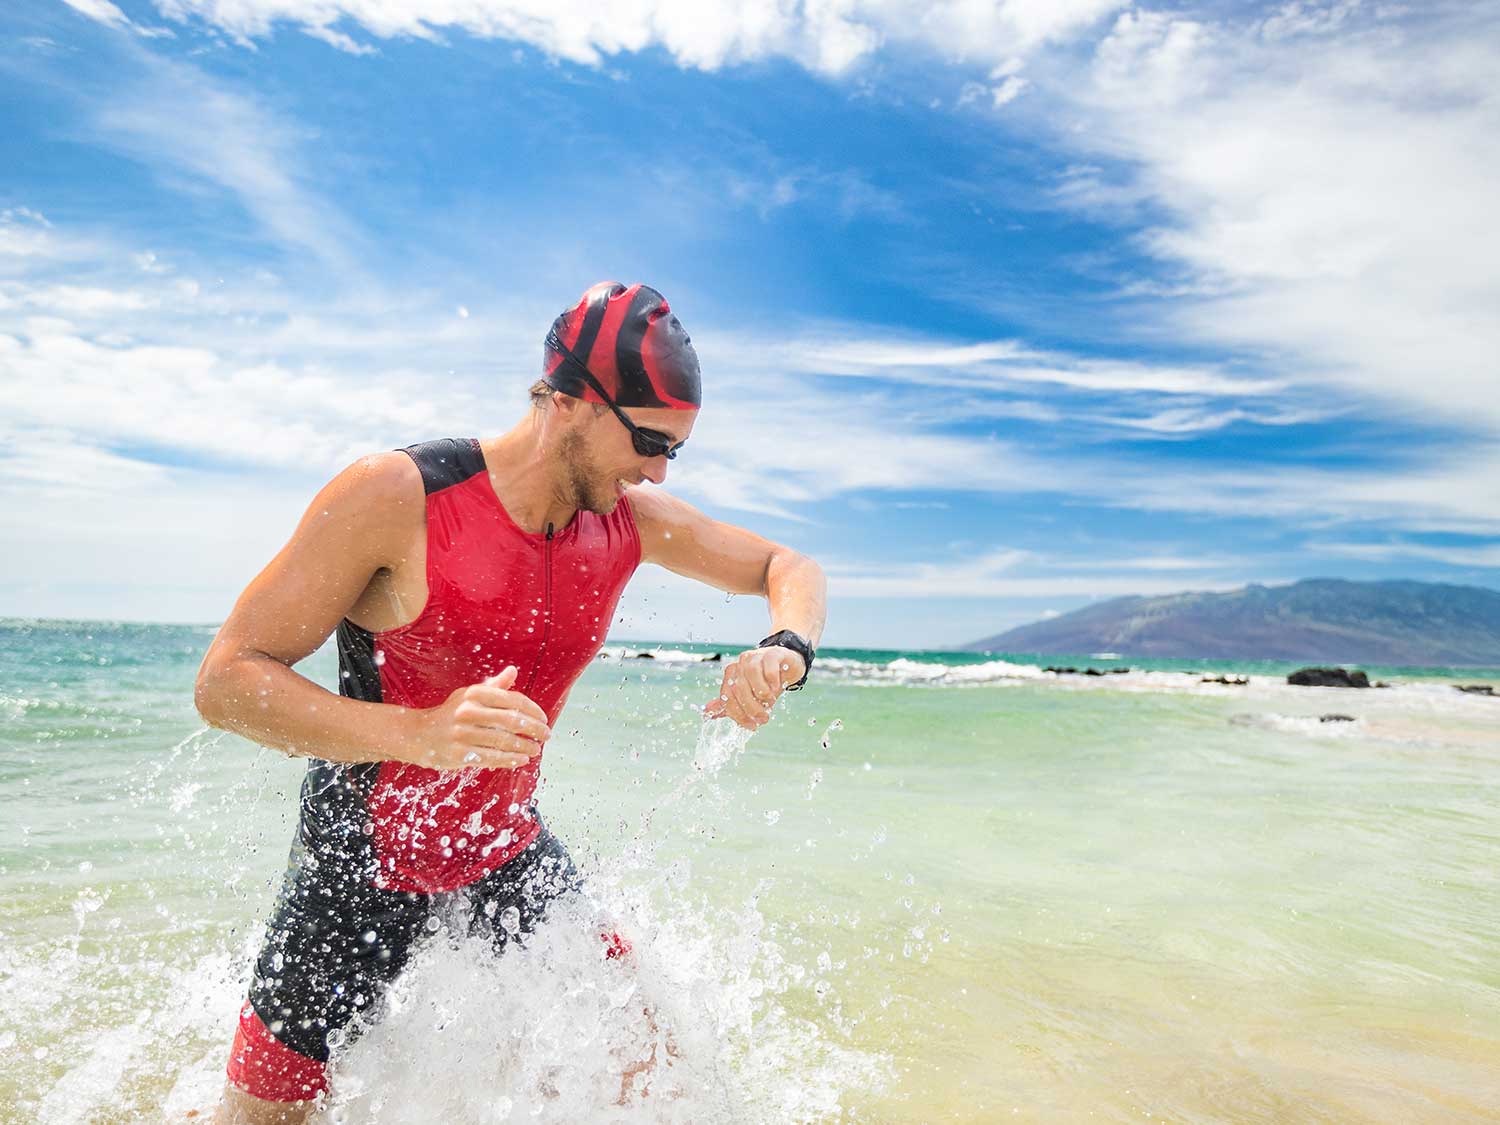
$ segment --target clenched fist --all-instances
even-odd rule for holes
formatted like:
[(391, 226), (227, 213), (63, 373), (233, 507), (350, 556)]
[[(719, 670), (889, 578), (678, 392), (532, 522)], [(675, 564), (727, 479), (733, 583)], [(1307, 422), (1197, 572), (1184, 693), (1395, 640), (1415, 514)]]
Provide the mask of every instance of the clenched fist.
[(795, 684), (807, 669), (801, 654), (779, 646), (746, 650), (725, 667), (719, 696), (705, 706), (704, 713), (707, 718), (730, 717), (740, 726), (753, 731), (769, 720), (772, 706), (789, 684)]
[(478, 683), (455, 690), (442, 705), (416, 712), (415, 734), (405, 760), (434, 769), (453, 770), (468, 768), (512, 769), (525, 765), (538, 755), (551, 733), (545, 713), (532, 699), (513, 689), (519, 669), (510, 665), (496, 675)]

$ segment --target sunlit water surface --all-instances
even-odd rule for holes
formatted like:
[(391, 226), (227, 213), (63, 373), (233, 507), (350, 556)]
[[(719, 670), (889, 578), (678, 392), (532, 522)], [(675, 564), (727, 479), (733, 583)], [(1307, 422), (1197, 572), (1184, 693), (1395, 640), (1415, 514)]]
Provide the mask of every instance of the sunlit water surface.
[[(1500, 797), (1500, 700), (1453, 690), (1491, 675), (1378, 669), (1394, 686), (1363, 692), (1286, 687), (1283, 666), (1252, 667), (1248, 686), (1201, 683), (1221, 666), (1159, 662), (1121, 676), (1054, 677), (1031, 659), (840, 653), (823, 660), (809, 691), (787, 697), (774, 723), (747, 741), (726, 723), (702, 725), (696, 709), (717, 687), (718, 668), (669, 649), (647, 662), (626, 649), (594, 664), (547, 751), (542, 811), (589, 878), (589, 897), (559, 912), (527, 946), (500, 957), (438, 932), (394, 989), (385, 1019), (338, 1052), (326, 1121), (912, 1122), (933, 1121), (1459, 1122), (1500, 1120)], [(183, 1120), (212, 1104), (265, 915), (287, 855), (302, 764), (202, 728), (191, 709), (191, 681), (210, 629), (0, 622), (0, 1119), (43, 1123)], [(604, 914), (634, 942), (628, 964), (603, 959), (591, 920)], [(304, 669), (331, 684), (333, 662), (321, 652)]]

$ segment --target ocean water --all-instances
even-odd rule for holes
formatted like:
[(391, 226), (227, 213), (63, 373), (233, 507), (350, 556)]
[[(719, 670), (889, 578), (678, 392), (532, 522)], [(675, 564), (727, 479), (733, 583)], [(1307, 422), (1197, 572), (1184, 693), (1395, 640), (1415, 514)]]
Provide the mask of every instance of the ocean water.
[[(590, 879), (582, 914), (607, 913), (636, 945), (629, 965), (601, 960), (586, 918), (560, 914), (529, 944), (498, 959), (440, 931), (394, 988), (386, 1018), (338, 1052), (325, 1122), (751, 1122), (854, 1121), (1493, 1122), (1500, 1117), (1500, 699), (1456, 691), (1456, 684), (1500, 682), (1500, 670), (1368, 669), (1391, 687), (1367, 691), (1287, 687), (1284, 667), (1152, 661), (1121, 675), (1054, 676), (1043, 664), (1122, 668), (1126, 660), (826, 651), (807, 691), (786, 697), (774, 722), (751, 737), (696, 714), (719, 682), (704, 645), (611, 647), (582, 680), (547, 754), (541, 810)], [(10, 621), (0, 633), (0, 1121), (56, 1123), (197, 1120), (212, 1102), (266, 912), (285, 861), (303, 764), (201, 726), (190, 688), (211, 628)], [(303, 669), (331, 685), (334, 663), (325, 650)], [(1250, 673), (1242, 687), (1202, 682), (1229, 671)]]

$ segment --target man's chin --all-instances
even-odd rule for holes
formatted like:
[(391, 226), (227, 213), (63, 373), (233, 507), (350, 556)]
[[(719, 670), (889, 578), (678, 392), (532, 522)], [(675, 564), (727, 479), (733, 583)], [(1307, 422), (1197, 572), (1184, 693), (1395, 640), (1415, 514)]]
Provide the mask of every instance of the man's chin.
[(604, 497), (596, 495), (590, 495), (587, 503), (583, 506), (592, 513), (603, 516), (609, 515), (616, 509), (623, 497), (620, 493), (614, 493)]

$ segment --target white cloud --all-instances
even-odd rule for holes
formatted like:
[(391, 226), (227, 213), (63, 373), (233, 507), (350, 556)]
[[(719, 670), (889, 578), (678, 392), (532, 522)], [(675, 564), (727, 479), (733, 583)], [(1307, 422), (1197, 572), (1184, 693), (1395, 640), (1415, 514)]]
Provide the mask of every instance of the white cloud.
[[(1177, 592), (1188, 586), (1197, 589), (1228, 589), (1244, 585), (1244, 578), (1205, 577), (1203, 572), (1221, 567), (1211, 561), (1163, 557), (1110, 560), (1057, 558), (1018, 549), (993, 549), (973, 557), (958, 556), (943, 561), (891, 566), (832, 561), (826, 565), (831, 583), (841, 598), (1094, 598)], [(1169, 572), (1173, 577), (1142, 577), (1128, 571)]]
[(1030, 82), (1026, 79), (1017, 75), (1012, 75), (1003, 79), (1001, 83), (992, 89), (992, 103), (995, 108), (1000, 108), (1015, 100), (1030, 86)]
[[(165, 28), (142, 26), (131, 21), (120, 8), (109, 0), (62, 0), (65, 4), (81, 14), (106, 26), (129, 30), (146, 39), (174, 37), (174, 33)], [(49, 40), (31, 41), (50, 48), (57, 47)]]
[(992, 66), (1005, 64), (1048, 43), (1062, 41), (1124, 6), (1124, 0), (998, 0), (992, 4), (965, 0), (806, 0), (802, 3), (762, 0), (642, 0), (628, 5), (560, 6), (528, 0), (381, 0), (155, 0), (160, 13), (177, 21), (200, 20), (245, 42), (269, 36), (277, 24), (293, 25), (347, 50), (353, 41), (333, 25), (357, 26), (376, 38), (410, 37), (435, 40), (445, 29), (528, 44), (555, 57), (598, 66), (606, 57), (660, 47), (680, 65), (705, 70), (777, 56), (792, 58), (815, 72), (841, 75), (888, 44)]
[[(1011, 339), (967, 344), (900, 336), (866, 328), (857, 335), (812, 329), (771, 350), (783, 369), (827, 375), (856, 376), (961, 390), (1000, 389), (1020, 384), (1049, 384), (1095, 392), (1153, 392), (1162, 394), (1264, 396), (1285, 388), (1278, 379), (1237, 375), (1217, 367), (1085, 358), (1038, 350)], [(766, 353), (765, 341), (758, 341), (750, 352)]]
[(354, 227), (312, 182), (312, 163), (304, 157), (312, 136), (256, 96), (208, 76), (196, 68), (125, 43), (121, 49), (134, 74), (110, 85), (107, 93), (88, 102), (88, 140), (137, 160), (174, 186), (229, 192), (272, 241), (298, 252), (312, 252), (326, 267), (351, 273), (359, 238)]
[(325, 25), (312, 25), (305, 28), (306, 33), (314, 38), (322, 40), (340, 51), (357, 56), (367, 56), (379, 54), (377, 49), (367, 44), (361, 44), (348, 35)]
[(112, 26), (125, 27), (132, 23), (122, 10), (108, 0), (63, 0), (69, 7), (95, 21)]
[(1102, 503), (1141, 510), (1241, 516), (1261, 520), (1294, 521), (1305, 526), (1325, 526), (1343, 523), (1385, 524), (1411, 531), (1448, 532), (1489, 536), (1500, 535), (1500, 446), (1469, 446), (1459, 443), (1419, 458), (1372, 467), (1326, 468), (1317, 466), (1255, 464), (1234, 468), (1197, 462), (1189, 473), (1178, 470), (1144, 471), (1141, 463), (1118, 465), (1099, 496)]
[(1238, 408), (1214, 408), (1195, 404), (1159, 410), (1147, 415), (1131, 415), (1119, 413), (1080, 412), (1072, 416), (1074, 420), (1092, 422), (1110, 427), (1139, 432), (1144, 436), (1178, 438), (1215, 431), (1242, 422), (1263, 426), (1289, 426), (1324, 420), (1337, 413), (1330, 409), (1277, 409), (1257, 410)]
[(1500, 543), (1465, 546), (1451, 545), (1430, 545), (1404, 541), (1392, 541), (1380, 543), (1326, 542), (1308, 544), (1308, 550), (1319, 554), (1380, 562), (1408, 558), (1434, 561), (1454, 566), (1500, 569)]
[[(1348, 4), (1288, 4), (1260, 25), (1212, 22), (1139, 9), (1121, 16), (1097, 47), (1089, 74), (1052, 84), (1046, 93), (1069, 108), (1070, 128), (1057, 136), (1089, 157), (1113, 162), (1119, 213), (1135, 217), (1143, 203), (1165, 217), (1148, 232), (1143, 245), (1199, 289), (1149, 310), (1196, 341), (1258, 354), (1270, 365), (1403, 409), (1493, 432), (1500, 429), (1494, 358), (1500, 352), (1500, 232), (1494, 189), (1500, 170), (1500, 31), (1491, 6), (1440, 8), (1427, 20), (1384, 20)], [(1085, 196), (1089, 206), (1109, 205), (1108, 193)]]

